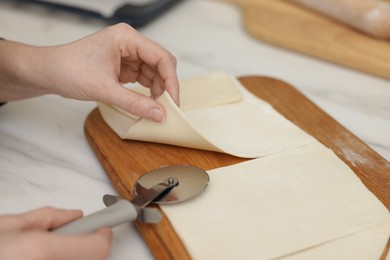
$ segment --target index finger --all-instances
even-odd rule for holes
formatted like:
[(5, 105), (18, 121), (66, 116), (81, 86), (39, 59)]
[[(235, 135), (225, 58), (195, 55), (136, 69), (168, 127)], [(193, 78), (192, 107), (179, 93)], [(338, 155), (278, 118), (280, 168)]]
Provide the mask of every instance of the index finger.
[(0, 217), (0, 231), (5, 232), (19, 231), (32, 230), (34, 229), (39, 230), (48, 230), (62, 225), (66, 223), (81, 217), (83, 213), (79, 210), (71, 210), (57, 209), (49, 207), (43, 207), (35, 210), (20, 214), (12, 215), (5, 215)]
[(179, 105), (179, 83), (177, 78), (176, 67), (177, 65), (176, 58), (169, 52), (151, 41), (149, 41), (148, 44), (143, 45), (139, 51), (139, 55), (142, 60), (147, 64), (155, 66), (163, 82), (164, 88), (170, 95), (174, 102)]
[(134, 39), (129, 39), (125, 41), (128, 43), (121, 46), (126, 46), (126, 53), (130, 53), (131, 56), (136, 56), (145, 63), (150, 66), (155, 67), (160, 76), (163, 81), (164, 88), (169, 94), (175, 103), (179, 105), (179, 84), (176, 71), (177, 62), (175, 57), (168, 51), (152, 41), (134, 30)]

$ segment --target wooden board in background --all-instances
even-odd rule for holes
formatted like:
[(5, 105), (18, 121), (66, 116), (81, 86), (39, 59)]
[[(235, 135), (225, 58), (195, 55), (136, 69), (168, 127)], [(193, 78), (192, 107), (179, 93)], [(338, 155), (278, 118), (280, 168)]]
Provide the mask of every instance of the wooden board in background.
[[(390, 211), (390, 163), (370, 148), (345, 128), (321, 110), (293, 87), (275, 79), (263, 77), (244, 77), (239, 79), (243, 85), (254, 94), (269, 103), (281, 114), (335, 152), (359, 177), (362, 181), (382, 202)], [(247, 160), (220, 153), (186, 148), (168, 145), (120, 139), (103, 120), (98, 110), (94, 109), (85, 121), (85, 131), (87, 139), (121, 198), (132, 199), (132, 186), (140, 176), (149, 171), (163, 165), (182, 164), (191, 164), (207, 170), (223, 166), (235, 164)], [(137, 228), (157, 259), (190, 259), (189, 255), (181, 241), (173, 229), (165, 215), (162, 222), (156, 225), (136, 223)], [(389, 243), (382, 256), (384, 260), (389, 250)]]
[(364, 34), (321, 14), (286, 0), (224, 0), (224, 1), (236, 3), (240, 6), (243, 14), (243, 21), (245, 29), (254, 37), (262, 41), (288, 49), (312, 56), (344, 66), (388, 79), (390, 79), (390, 41), (378, 39)]

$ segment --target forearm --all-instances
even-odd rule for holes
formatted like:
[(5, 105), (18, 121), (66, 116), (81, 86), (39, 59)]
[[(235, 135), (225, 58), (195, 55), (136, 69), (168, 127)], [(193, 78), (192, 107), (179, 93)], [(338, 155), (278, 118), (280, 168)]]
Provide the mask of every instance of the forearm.
[(45, 74), (43, 71), (45, 66), (47, 66), (47, 59), (46, 48), (40, 47), (36, 47), (5, 40), (0, 40), (0, 101), (9, 101), (28, 98), (49, 93), (50, 92), (45, 81)]

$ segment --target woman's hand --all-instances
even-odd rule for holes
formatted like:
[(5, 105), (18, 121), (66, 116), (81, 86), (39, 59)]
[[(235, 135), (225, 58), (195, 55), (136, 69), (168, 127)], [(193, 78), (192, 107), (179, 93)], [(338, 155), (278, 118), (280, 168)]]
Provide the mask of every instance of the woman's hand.
[(82, 213), (78, 210), (65, 210), (50, 208), (41, 208), (27, 213), (16, 215), (6, 215), (0, 216), (0, 259), (48, 259), (107, 259), (109, 253), (112, 237), (111, 229), (106, 228), (89, 234), (73, 236), (56, 234), (49, 231), (66, 223), (81, 217)]
[[(5, 41), (0, 41), (0, 78), (2, 82), (0, 86), (0, 101), (7, 101), (25, 98), (50, 93), (81, 100), (101, 101), (121, 108), (131, 113), (156, 121), (163, 121), (166, 113), (163, 107), (154, 100), (166, 90), (179, 106), (179, 85), (176, 73), (176, 60), (172, 54), (147, 38), (143, 36), (127, 24), (118, 24), (107, 28), (96, 33), (76, 41), (64, 45), (49, 47), (36, 47)], [(150, 88), (151, 97), (146, 97), (135, 93), (123, 87), (121, 83), (138, 82), (144, 86)]]

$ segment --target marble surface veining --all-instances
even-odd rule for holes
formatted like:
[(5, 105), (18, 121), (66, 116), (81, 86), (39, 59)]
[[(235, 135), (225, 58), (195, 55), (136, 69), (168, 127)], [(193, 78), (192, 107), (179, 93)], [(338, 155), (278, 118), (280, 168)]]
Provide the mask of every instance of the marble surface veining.
[[(241, 21), (241, 13), (238, 7), (221, 1), (205, 0), (187, 0), (179, 4), (172, 10), (139, 31), (169, 50), (177, 57), (179, 78), (187, 78), (207, 74), (221, 69), (234, 76), (255, 75), (264, 75), (274, 77), (290, 83), (386, 159), (390, 161), (390, 82), (386, 80), (262, 43), (249, 36), (243, 29)], [(92, 102), (84, 102), (48, 95), (27, 100), (12, 102), (0, 109), (0, 214), (21, 212), (43, 206), (81, 209), (87, 214), (104, 207), (101, 198), (103, 194), (115, 192), (104, 172), (84, 137), (83, 128), (84, 121), (89, 112), (97, 105)], [(8, 39), (38, 45), (53, 45), (69, 42), (101, 29), (106, 25), (99, 21), (62, 13), (39, 7), (0, 1), (0, 36)], [(119, 226), (114, 229), (114, 243), (110, 259), (153, 259), (151, 254), (131, 223)]]

